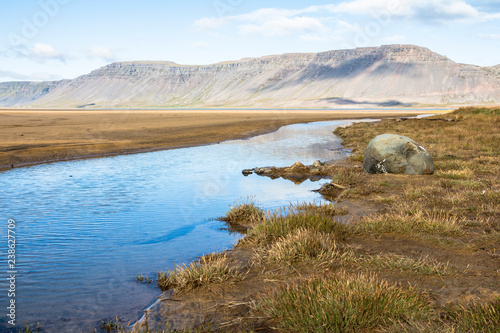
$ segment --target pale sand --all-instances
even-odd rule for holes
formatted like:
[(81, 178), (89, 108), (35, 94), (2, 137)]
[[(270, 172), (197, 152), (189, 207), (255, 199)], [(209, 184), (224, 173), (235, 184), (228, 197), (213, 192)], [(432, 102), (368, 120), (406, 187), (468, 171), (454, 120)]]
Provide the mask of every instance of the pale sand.
[(408, 116), (443, 111), (406, 109), (400, 110), (378, 110), (374, 111), (358, 110), (179, 110), (32, 110), (0, 109), (0, 169), (15, 167), (54, 161), (103, 156), (217, 143), (225, 140), (243, 138), (274, 131), (283, 125), (316, 121), (344, 119)]

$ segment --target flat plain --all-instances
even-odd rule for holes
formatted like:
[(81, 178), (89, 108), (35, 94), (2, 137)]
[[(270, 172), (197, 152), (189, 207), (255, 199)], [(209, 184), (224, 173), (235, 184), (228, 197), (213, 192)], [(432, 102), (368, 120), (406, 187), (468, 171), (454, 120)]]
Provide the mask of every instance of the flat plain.
[(410, 109), (398, 110), (240, 110), (220, 110), (216, 109), (200, 110), (108, 110), (0, 109), (0, 170), (16, 167), (47, 162), (130, 153), (210, 144), (232, 139), (239, 139), (274, 131), (283, 125), (316, 121), (416, 115), (428, 112), (436, 112)]

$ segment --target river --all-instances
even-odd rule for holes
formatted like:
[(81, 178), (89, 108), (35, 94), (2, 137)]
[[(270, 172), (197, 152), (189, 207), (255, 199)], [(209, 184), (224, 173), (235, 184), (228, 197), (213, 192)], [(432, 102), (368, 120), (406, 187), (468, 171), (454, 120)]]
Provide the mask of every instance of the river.
[[(352, 121), (333, 121), (285, 126), (276, 132), (244, 140), (234, 140), (206, 146), (110, 157), (45, 164), (0, 172), (0, 210), (2, 243), (0, 265), (0, 304), (4, 312), (0, 320), (0, 331), (8, 331), (8, 306), (14, 298), (17, 329), (28, 323), (37, 324), (47, 332), (70, 332), (91, 331), (102, 320), (113, 319), (117, 316), (126, 323), (136, 321), (144, 308), (153, 303), (160, 292), (153, 286), (137, 284), (135, 278), (139, 274), (154, 277), (157, 271), (171, 269), (177, 264), (185, 263), (205, 253), (227, 249), (237, 242), (239, 236), (227, 232), (216, 218), (223, 215), (235, 201), (253, 197), (262, 208), (271, 209), (297, 202), (321, 200), (318, 194), (311, 192), (327, 180), (313, 182), (307, 181), (299, 185), (285, 180), (251, 175), (244, 178), (241, 169), (265, 166), (287, 166), (299, 161), (307, 165), (313, 162), (345, 158), (340, 141), (332, 132), (336, 127), (346, 125)], [(15, 267), (15, 296), (9, 297), (7, 250), (8, 219), (15, 221)]]

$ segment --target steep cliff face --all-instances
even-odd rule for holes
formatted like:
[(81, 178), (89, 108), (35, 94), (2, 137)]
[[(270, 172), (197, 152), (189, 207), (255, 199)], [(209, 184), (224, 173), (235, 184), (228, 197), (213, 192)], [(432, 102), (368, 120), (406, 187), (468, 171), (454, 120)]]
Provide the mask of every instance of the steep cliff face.
[(409, 45), (391, 45), (375, 48), (363, 48), (324, 52), (316, 54), (288, 54), (236, 61), (204, 66), (185, 66), (167, 62), (130, 62), (114, 63), (73, 80), (39, 83), (0, 83), (0, 106), (26, 105), (48, 107), (74, 107), (89, 104), (95, 107), (325, 107), (377, 105), (384, 106), (419, 104), (467, 104), (494, 103), (500, 101), (500, 66), (486, 67), (458, 64), (425, 48)]

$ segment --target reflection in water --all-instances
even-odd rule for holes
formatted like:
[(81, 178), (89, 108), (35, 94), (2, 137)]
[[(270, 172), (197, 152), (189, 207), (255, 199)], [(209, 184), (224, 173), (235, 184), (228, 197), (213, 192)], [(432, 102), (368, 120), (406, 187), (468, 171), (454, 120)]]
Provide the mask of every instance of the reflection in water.
[[(337, 127), (347, 121), (286, 126), (275, 133), (244, 140), (230, 141), (215, 145), (131, 155), (39, 165), (0, 173), (0, 215), (5, 222), (10, 218), (16, 221), (16, 262), (18, 271), (16, 297), (17, 324), (38, 322), (49, 332), (72, 332), (89, 331), (102, 320), (120, 316), (125, 322), (136, 320), (142, 309), (152, 303), (159, 292), (154, 288), (135, 284), (136, 274), (152, 276), (158, 271), (168, 269), (208, 252), (224, 250), (236, 242), (239, 237), (221, 229), (222, 223), (211, 219), (224, 215), (230, 204), (242, 197), (255, 196), (264, 208), (273, 208), (299, 201), (309, 201), (320, 197), (310, 191), (322, 185), (306, 181), (299, 186), (282, 179), (273, 180), (256, 176), (242, 177), (241, 169), (267, 165), (286, 166), (298, 160), (307, 165), (316, 160), (329, 160), (344, 157), (331, 149), (340, 147), (341, 140), (331, 133)], [(4, 273), (6, 265), (6, 247), (3, 246), (0, 264)], [(5, 310), (8, 299), (3, 291), (0, 295), (0, 304)], [(7, 290), (6, 279), (1, 278), (0, 289)], [(6, 228), (1, 228), (2, 237), (6, 238)], [(6, 326), (4, 317), (0, 326)]]

